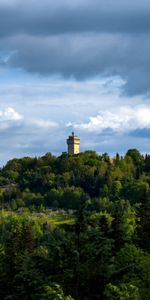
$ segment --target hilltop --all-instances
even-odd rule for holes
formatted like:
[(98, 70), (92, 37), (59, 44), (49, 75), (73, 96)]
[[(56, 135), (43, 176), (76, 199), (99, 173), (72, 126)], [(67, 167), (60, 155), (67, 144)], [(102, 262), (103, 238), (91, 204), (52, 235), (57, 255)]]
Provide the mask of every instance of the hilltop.
[(119, 156), (118, 152), (114, 158), (110, 158), (108, 154), (99, 155), (94, 151), (88, 151), (75, 155), (70, 155), (65, 153), (58, 157), (56, 157), (49, 153), (41, 157), (35, 158), (26, 157), (18, 159), (16, 158), (9, 161), (0, 171), (0, 193), (1, 207), (16, 209), (23, 207), (28, 207), (32, 209), (42, 209), (46, 207), (51, 208), (79, 209), (81, 201), (90, 200), (90, 209), (94, 209), (98, 210), (105, 206), (105, 202), (110, 202), (121, 198), (129, 200), (131, 204), (139, 203), (145, 192), (149, 192), (150, 174), (150, 155), (143, 156), (137, 149), (129, 149), (124, 157)]

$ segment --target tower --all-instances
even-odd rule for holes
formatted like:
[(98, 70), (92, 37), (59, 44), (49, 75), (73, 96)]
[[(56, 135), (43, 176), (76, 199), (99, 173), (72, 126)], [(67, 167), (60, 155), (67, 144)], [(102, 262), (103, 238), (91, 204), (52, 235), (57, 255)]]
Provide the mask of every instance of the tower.
[(79, 149), (80, 145), (80, 140), (77, 135), (76, 137), (74, 134), (74, 132), (72, 132), (72, 135), (68, 137), (67, 141), (68, 149), (68, 154), (73, 154), (71, 155), (76, 154), (78, 154), (80, 151), (80, 147)]

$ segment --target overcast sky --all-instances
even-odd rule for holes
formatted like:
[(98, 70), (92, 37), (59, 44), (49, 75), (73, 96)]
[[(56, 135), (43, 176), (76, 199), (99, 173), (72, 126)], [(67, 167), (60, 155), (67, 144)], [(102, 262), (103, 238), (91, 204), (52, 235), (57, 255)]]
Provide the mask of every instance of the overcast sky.
[(81, 139), (81, 150), (95, 150), (99, 153), (107, 152), (112, 155), (119, 151), (122, 155), (130, 148), (138, 148), (142, 153), (150, 152), (150, 2), (146, 0), (61, 0), (54, 1), (50, 0), (0, 0), (0, 136), (1, 140), (0, 155), (0, 165), (4, 164), (9, 159), (15, 157), (42, 155), (47, 152), (51, 152), (57, 156), (67, 149), (66, 138), (73, 130)]

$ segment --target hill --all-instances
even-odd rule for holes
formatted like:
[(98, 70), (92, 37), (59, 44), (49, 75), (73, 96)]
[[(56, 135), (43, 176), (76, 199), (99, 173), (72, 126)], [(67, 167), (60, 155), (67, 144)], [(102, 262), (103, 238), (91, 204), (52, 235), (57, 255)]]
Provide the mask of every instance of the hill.
[(150, 155), (143, 156), (137, 149), (130, 149), (123, 158), (118, 154), (112, 159), (107, 154), (99, 155), (93, 151), (88, 151), (75, 155), (62, 154), (59, 158), (49, 153), (40, 158), (32, 158), (28, 157), (10, 160), (0, 171), (0, 202), (1, 208), (0, 223), (0, 296), (2, 300), (14, 299), (65, 300), (94, 300), (98, 299), (115, 300), (133, 300), (150, 300), (150, 168)]

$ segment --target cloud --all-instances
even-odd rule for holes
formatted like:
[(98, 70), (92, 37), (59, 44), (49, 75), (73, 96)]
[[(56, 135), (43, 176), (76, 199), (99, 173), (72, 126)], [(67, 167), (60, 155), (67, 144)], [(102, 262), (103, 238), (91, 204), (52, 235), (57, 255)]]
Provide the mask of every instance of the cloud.
[[(51, 152), (56, 155), (60, 155), (63, 151), (67, 151), (66, 139), (74, 129), (70, 127), (66, 127), (66, 123), (71, 122), (71, 125), (78, 125), (88, 123), (88, 116), (97, 116), (99, 111), (102, 112), (119, 113), (119, 109), (113, 109), (121, 106), (124, 102), (128, 108), (140, 107), (142, 101), (141, 97), (133, 97), (131, 103), (131, 98), (120, 96), (119, 89), (122, 82), (119, 77), (106, 78), (102, 80), (98, 78), (84, 81), (69, 80), (56, 79), (28, 76), (19, 71), (11, 74), (11, 79), (3, 81), (0, 87), (1, 110), (3, 114), (7, 107), (11, 107), (24, 117), (16, 121), (4, 121), (4, 117), (0, 118), (3, 122), (0, 122), (0, 137), (3, 142), (1, 146), (0, 157), (0, 161), (6, 162), (10, 158), (16, 157), (42, 155), (47, 152)], [(149, 137), (146, 144), (143, 143), (143, 139), (139, 136), (130, 136), (131, 132), (128, 132), (128, 139), (125, 132), (119, 134), (119, 139), (117, 133), (111, 129), (104, 129), (101, 131), (92, 131), (75, 128), (75, 133), (81, 138), (81, 151), (92, 149), (100, 153), (104, 152), (113, 153), (118, 152), (125, 153), (128, 147), (139, 147), (141, 144), (141, 150), (149, 149)], [(150, 102), (147, 98), (146, 106), (150, 108)], [(4, 78), (3, 73), (0, 78)]]
[(117, 0), (111, 1), (97, 0), (77, 1), (60, 0), (56, 1), (44, 0), (42, 2), (33, 0), (22, 1), (20, 0), (0, 1), (0, 51), (3, 53), (1, 63), (7, 68), (22, 69), (30, 73), (39, 74), (43, 76), (54, 76), (58, 75), (67, 79), (73, 77), (79, 80), (85, 80), (96, 76), (107, 77), (119, 75), (126, 83), (122, 88), (123, 92), (130, 96), (143, 94), (149, 97), (150, 91), (150, 60), (149, 56), (150, 50), (150, 12), (148, 0), (141, 1)]
[(138, 147), (143, 151), (150, 150), (149, 136), (150, 130), (149, 118), (150, 112), (150, 10), (149, 0), (125, 0), (59, 0), (55, 1), (49, 0), (38, 1), (34, 0), (0, 0), (0, 101), (1, 105), (0, 116), (0, 133), (2, 142), (0, 156), (0, 160), (6, 161), (9, 157), (28, 155), (39, 155), (48, 151), (58, 154), (66, 150), (66, 138), (73, 129), (81, 137), (81, 150), (94, 149), (100, 152), (119, 151), (124, 152), (129, 147)]
[(124, 0), (121, 1), (117, 0), (112, 1), (100, 0), (84, 0), (80, 1), (74, 0), (70, 1), (66, 0), (57, 0), (57, 2), (52, 0), (45, 0), (37, 2), (36, 0), (27, 0), (24, 2), (21, 0), (1, 0), (0, 7), (0, 36), (9, 35), (7, 36), (23, 33), (30, 35), (46, 35), (85, 32), (135, 32), (139, 31), (142, 32), (149, 31), (150, 17), (149, 3), (148, 0), (141, 1), (139, 0), (134, 1)]
[(90, 34), (78, 34), (74, 36), (70, 35), (52, 36), (47, 37), (35, 36), (18, 36), (3, 40), (3, 43), (1, 47), (11, 50), (11, 54), (6, 64), (7, 68), (21, 68), (31, 73), (40, 74), (44, 76), (52, 76), (57, 75), (65, 77), (66, 79), (75, 77), (78, 80), (84, 80), (98, 76), (105, 77), (120, 76), (125, 83), (122, 88), (122, 91), (129, 95), (140, 94), (150, 94), (150, 65), (149, 61), (150, 43), (150, 39), (149, 35), (139, 36), (136, 35), (132, 37), (128, 35), (101, 33), (92, 33)]
[(47, 120), (43, 120), (42, 119), (38, 120), (32, 120), (28, 122), (33, 126), (40, 127), (38, 128), (45, 129), (49, 129), (47, 130), (58, 127), (58, 123), (51, 121)]
[(121, 108), (111, 111), (105, 111), (98, 114), (97, 116), (89, 118), (89, 122), (85, 123), (74, 124), (70, 123), (66, 125), (68, 126), (72, 126), (76, 129), (83, 130), (91, 132), (99, 133), (106, 132), (108, 133), (111, 129), (112, 132), (119, 133), (124, 134), (122, 133), (130, 132), (134, 131), (138, 129), (150, 129), (150, 107), (137, 107), (133, 108), (129, 107), (121, 107)]
[(33, 133), (34, 132), (35, 134), (36, 130), (42, 130), (40, 131), (54, 129), (58, 127), (59, 125), (58, 123), (53, 121), (41, 119), (33, 119), (31, 116), (24, 118), (24, 116), (16, 111), (14, 108), (10, 107), (7, 108), (3, 110), (0, 110), (0, 128), (1, 132), (3, 130), (9, 129), (10, 131), (11, 127), (14, 131), (14, 127), (17, 126), (20, 131), (21, 128), (22, 132), (23, 133), (24, 133), (24, 129), (28, 130)]
[(144, 139), (142, 138), (146, 138), (149, 139), (150, 137), (150, 128), (144, 128), (140, 129), (137, 129), (130, 132), (130, 136), (134, 137), (138, 137)]
[(23, 115), (22, 115), (15, 110), (14, 108), (10, 107), (7, 108), (3, 110), (0, 110), (0, 130), (1, 132), (5, 132), (11, 129), (11, 128), (15, 128), (17, 125), (17, 127), (20, 126), (20, 121), (22, 121), (23, 117)]
[(7, 121), (18, 121), (23, 119), (23, 115), (19, 114), (14, 108), (10, 107), (6, 108), (6, 109), (2, 111), (1, 109), (0, 112), (0, 122)]
[(6, 108), (4, 111), (0, 111), (0, 116), (2, 122), (4, 120), (9, 121), (15, 121), (22, 120), (23, 116), (16, 111), (15, 110), (14, 108), (10, 107)]

